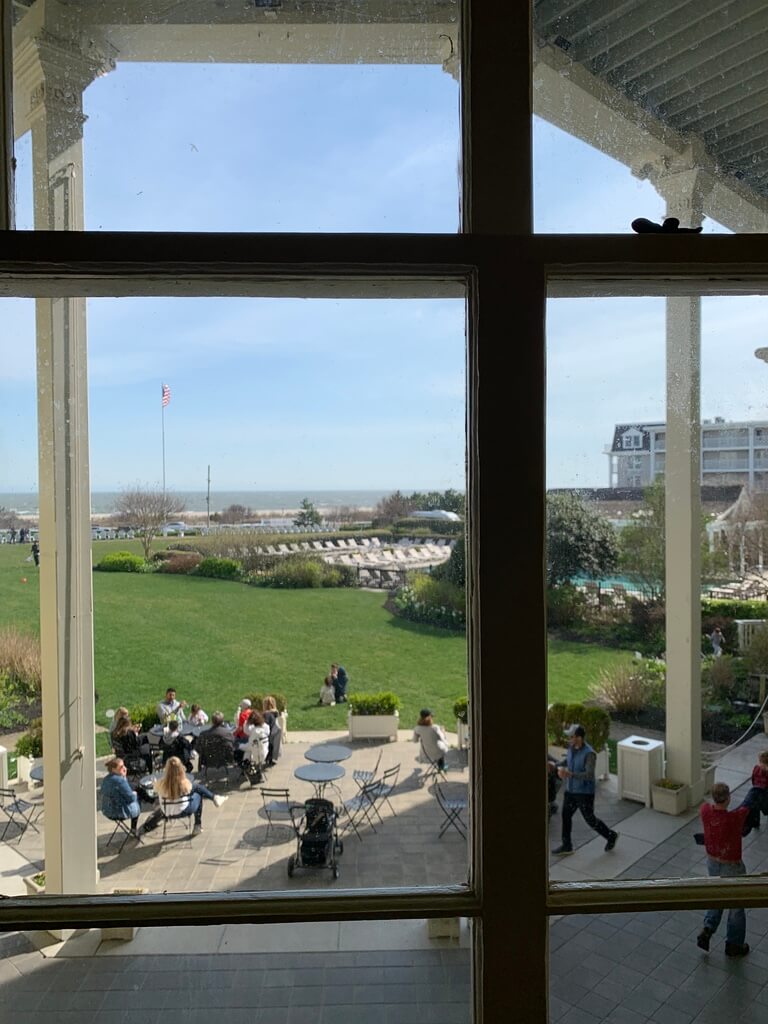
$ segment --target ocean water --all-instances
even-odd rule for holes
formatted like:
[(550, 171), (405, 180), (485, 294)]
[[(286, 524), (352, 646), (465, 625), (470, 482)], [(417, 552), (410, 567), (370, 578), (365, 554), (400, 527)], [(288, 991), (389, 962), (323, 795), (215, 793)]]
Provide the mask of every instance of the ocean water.
[[(369, 490), (308, 490), (263, 491), (211, 491), (211, 512), (219, 512), (233, 504), (239, 504), (257, 511), (290, 512), (296, 510), (304, 497), (308, 498), (322, 514), (344, 506), (371, 510), (385, 496), (393, 489)], [(0, 493), (0, 507), (5, 507), (19, 514), (37, 514), (39, 508), (37, 492), (21, 493)], [(91, 499), (91, 510), (93, 514), (107, 514), (113, 511), (120, 492), (92, 492)], [(186, 512), (206, 513), (206, 491), (180, 491), (174, 491), (184, 499)]]

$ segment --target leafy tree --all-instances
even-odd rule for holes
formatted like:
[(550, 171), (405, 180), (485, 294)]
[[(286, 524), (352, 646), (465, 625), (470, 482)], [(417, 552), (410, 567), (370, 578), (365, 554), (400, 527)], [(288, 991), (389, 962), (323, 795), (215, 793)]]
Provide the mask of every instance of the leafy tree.
[(235, 524), (244, 522), (252, 516), (252, 510), (241, 504), (231, 504), (220, 513), (218, 518), (221, 523), (228, 524)]
[[(635, 521), (620, 531), (620, 566), (624, 574), (639, 585), (654, 599), (663, 599), (665, 594), (666, 567), (665, 489), (663, 480), (658, 480), (644, 490), (644, 504)], [(723, 551), (710, 552), (706, 528), (706, 517), (702, 515), (700, 524), (701, 562), (702, 581), (715, 576), (722, 571), (727, 558)]]
[(398, 490), (384, 498), (378, 503), (374, 512), (374, 518), (382, 523), (391, 522), (398, 519), (407, 517), (416, 507), (411, 499)]
[(16, 527), (18, 523), (18, 519), (15, 513), (3, 506), (0, 506), (0, 528), (9, 529)]
[(293, 521), (295, 526), (302, 527), (307, 527), (321, 524), (322, 518), (313, 503), (306, 497), (301, 501), (299, 511)]
[(141, 539), (145, 560), (150, 558), (152, 541), (160, 533), (166, 521), (178, 517), (184, 510), (184, 501), (178, 496), (170, 492), (137, 484), (132, 488), (121, 491), (115, 504), (115, 511), (123, 524), (130, 526)]
[(592, 578), (598, 578), (615, 570), (618, 560), (618, 547), (614, 529), (608, 521), (586, 507), (582, 500), (575, 494), (556, 494), (548, 496), (546, 512), (547, 524), (547, 580), (549, 587), (560, 584), (579, 574)]

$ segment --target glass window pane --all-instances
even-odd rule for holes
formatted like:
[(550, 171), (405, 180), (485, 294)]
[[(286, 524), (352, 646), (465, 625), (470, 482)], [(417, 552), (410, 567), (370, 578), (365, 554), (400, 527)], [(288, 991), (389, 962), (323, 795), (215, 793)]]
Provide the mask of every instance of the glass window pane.
[[(35, 3), (15, 6), (15, 127), (21, 141), (31, 131), (34, 144), (19, 149), (20, 227), (33, 219), (24, 202), (35, 178), (38, 204), (34, 226), (98, 230), (455, 232), (458, 228), (459, 182), (456, 168), (460, 150), (458, 64), (458, 3), (454, 0), (402, 2), (381, 12), (362, 0), (351, 5), (249, 3), (236, 5), (207, 1), (148, 10), (142, 5), (88, 4), (60, 18), (56, 8)], [(46, 188), (59, 198), (48, 210)]]
[[(154, 1023), (175, 1012), (197, 1022), (217, 1012), (236, 1024), (263, 1024), (267, 1022), (332, 1024), (345, 1020), (364, 1020), (372, 1024), (432, 1022), (470, 1023), (471, 1019), (469, 924), (465, 921), (407, 921), (137, 929), (133, 938), (96, 930), (75, 935), (59, 948), (54, 958), (36, 950), (28, 940), (6, 957), (1, 992), (5, 1006), (14, 1005), (14, 1018), (24, 1022), (48, 1018), (92, 1024), (115, 1012), (115, 1003), (129, 1002), (132, 1014)], [(33, 933), (36, 941), (45, 944), (46, 933)]]
[(698, 226), (704, 218), (704, 231), (763, 232), (768, 224), (765, 201), (768, 184), (768, 160), (765, 81), (762, 72), (768, 13), (760, 4), (702, 6), (694, 0), (666, 4), (651, 0), (637, 0), (619, 5), (588, 0), (538, 0), (535, 4), (534, 98), (536, 230), (550, 232), (630, 232), (631, 221), (643, 217), (659, 225), (665, 216), (676, 217), (684, 227)]
[[(42, 467), (38, 499), (34, 420), (10, 392), (2, 414), (17, 433), (4, 502), (41, 529), (42, 574), (39, 579), (27, 545), (1, 545), (0, 626), (18, 621), (20, 594), (41, 602), (48, 659), (65, 647), (46, 642), (62, 619), (50, 616), (52, 598), (71, 604), (93, 587), (96, 775), (82, 775), (91, 755), (90, 634), (73, 643), (83, 663), (60, 690), (51, 660), (44, 664), (43, 721), (67, 723), (47, 733), (27, 790), (39, 804), (41, 782), (49, 810), (33, 828), (14, 821), (12, 834), (27, 862), (51, 875), (51, 858), (94, 855), (101, 880), (77, 873), (64, 892), (139, 887), (151, 892), (314, 889), (339, 883), (354, 888), (467, 883), (469, 810), (464, 541), (466, 305), (462, 299), (365, 300), (135, 297), (38, 301)], [(51, 517), (50, 500), (77, 502), (79, 491), (67, 476), (77, 437), (86, 445), (81, 365), (87, 324), (91, 542), (78, 562), (77, 538), (62, 535), (63, 509)], [(34, 368), (22, 351), (7, 350), (4, 374), (35, 408)], [(5, 300), (18, 344), (34, 330), (34, 300)], [(78, 813), (63, 814), (61, 843), (53, 809), (57, 800)], [(99, 795), (95, 816), (83, 794), (90, 784)], [(54, 586), (63, 578), (82, 581), (63, 593)], [(40, 709), (24, 705), (20, 727)], [(126, 833), (132, 822), (145, 828), (138, 839)], [(26, 624), (36, 634), (37, 608)], [(67, 351), (69, 374), (57, 361)]]
[(683, 910), (672, 912), (621, 913), (590, 916), (573, 915), (550, 922), (550, 1021), (564, 1024), (587, 1018), (600, 1024), (610, 1021), (701, 1022), (723, 1019), (760, 1020), (765, 1012), (765, 987), (768, 977), (765, 948), (768, 912), (764, 910), (746, 910), (746, 938), (751, 950), (746, 958), (724, 956), (728, 922), (728, 910), (711, 940), (709, 953), (697, 947), (697, 937), (703, 930), (704, 912)]
[(548, 306), (548, 551), (550, 803), (551, 877), (558, 880), (706, 876), (716, 843), (697, 845), (715, 783), (730, 787), (730, 811), (746, 806), (724, 859), (744, 862), (747, 872), (761, 871), (765, 852), (758, 828), (764, 804), (760, 758), (764, 751), (763, 712), (766, 707), (768, 577), (765, 570), (766, 498), (763, 439), (767, 429), (764, 350), (765, 296), (662, 296), (551, 299)]

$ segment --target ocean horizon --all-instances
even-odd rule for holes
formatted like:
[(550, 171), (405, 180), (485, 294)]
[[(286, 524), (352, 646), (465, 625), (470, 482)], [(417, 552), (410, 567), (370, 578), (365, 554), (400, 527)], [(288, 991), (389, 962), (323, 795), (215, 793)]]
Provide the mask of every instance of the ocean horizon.
[[(320, 512), (325, 514), (343, 506), (364, 509), (373, 509), (381, 499), (392, 492), (391, 489), (338, 490), (227, 490), (211, 491), (210, 513), (220, 512), (235, 503), (259, 512), (273, 512), (277, 514), (296, 511), (304, 497), (308, 498)], [(0, 507), (5, 507), (19, 515), (37, 515), (39, 511), (38, 492), (0, 492)], [(91, 514), (102, 515), (111, 513), (121, 492), (117, 491), (94, 491), (91, 495)], [(205, 491), (173, 490), (183, 499), (185, 512), (198, 514), (207, 512)]]

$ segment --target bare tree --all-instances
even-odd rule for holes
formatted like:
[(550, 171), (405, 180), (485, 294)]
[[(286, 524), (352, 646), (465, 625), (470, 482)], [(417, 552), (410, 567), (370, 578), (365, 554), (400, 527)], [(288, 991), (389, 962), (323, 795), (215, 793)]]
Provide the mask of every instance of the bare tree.
[(179, 516), (184, 510), (184, 501), (177, 495), (160, 489), (137, 485), (121, 492), (115, 505), (115, 510), (122, 523), (131, 527), (138, 535), (142, 543), (145, 559), (150, 559), (152, 540), (161, 532), (163, 526), (168, 520)]
[(253, 516), (252, 509), (240, 504), (231, 504), (220, 513), (219, 517), (219, 521), (225, 524), (238, 524), (246, 521)]

